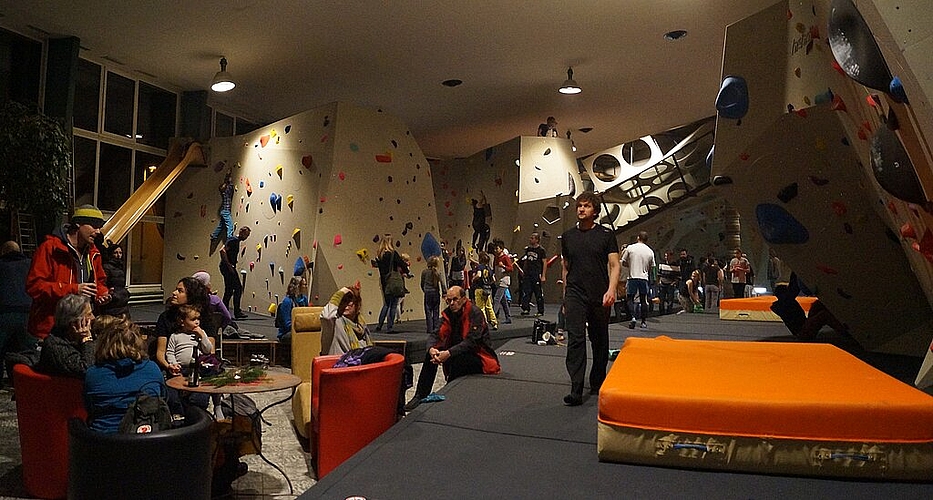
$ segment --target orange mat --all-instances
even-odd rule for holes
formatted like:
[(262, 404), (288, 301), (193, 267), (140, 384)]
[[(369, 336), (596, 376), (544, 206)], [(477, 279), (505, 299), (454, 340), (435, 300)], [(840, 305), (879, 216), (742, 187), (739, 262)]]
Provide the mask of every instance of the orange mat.
[[(720, 319), (729, 320), (772, 321), (781, 322), (781, 318), (770, 310), (771, 304), (776, 301), (776, 296), (760, 296), (756, 297), (729, 299), (724, 299), (720, 301), (719, 311)], [(798, 296), (797, 301), (801, 306), (805, 313), (809, 314), (810, 307), (818, 299), (815, 297)]]
[(836, 347), (825, 344), (772, 343), (674, 340), (663, 336), (655, 339), (628, 338), (599, 393), (599, 455), (601, 460), (763, 472), (780, 472), (812, 475), (930, 479), (933, 472), (933, 397), (882, 373)]

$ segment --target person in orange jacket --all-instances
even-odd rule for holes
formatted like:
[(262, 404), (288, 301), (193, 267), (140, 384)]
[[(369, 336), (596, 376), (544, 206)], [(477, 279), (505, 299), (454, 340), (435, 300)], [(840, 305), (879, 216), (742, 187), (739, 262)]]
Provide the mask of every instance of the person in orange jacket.
[(95, 305), (105, 304), (111, 300), (110, 292), (106, 285), (106, 275), (102, 265), (102, 258), (94, 240), (100, 236), (104, 220), (101, 210), (92, 205), (83, 205), (75, 209), (68, 223), (46, 237), (45, 241), (35, 250), (26, 282), (26, 292), (33, 300), (30, 310), (27, 328), (29, 333), (41, 340), (47, 337), (54, 323), (54, 311), (59, 300), (69, 294), (77, 294), (89, 297)]

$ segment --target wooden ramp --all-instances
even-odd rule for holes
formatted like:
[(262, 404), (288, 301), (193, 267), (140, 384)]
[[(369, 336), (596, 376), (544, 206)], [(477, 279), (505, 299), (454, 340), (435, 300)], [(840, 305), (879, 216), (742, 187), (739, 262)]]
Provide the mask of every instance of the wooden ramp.
[(110, 218), (102, 228), (106, 245), (123, 240), (128, 233), (149, 209), (189, 165), (206, 165), (206, 159), (201, 144), (196, 142), (186, 144), (174, 142), (166, 158), (146, 180)]

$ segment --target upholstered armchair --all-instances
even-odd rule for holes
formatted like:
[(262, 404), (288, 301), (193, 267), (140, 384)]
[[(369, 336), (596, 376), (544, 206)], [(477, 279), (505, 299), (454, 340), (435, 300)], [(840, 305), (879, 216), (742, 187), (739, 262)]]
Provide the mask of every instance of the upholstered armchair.
[(350, 367), (333, 368), (340, 355), (319, 356), (312, 361), (311, 406), (312, 415), (311, 438), (312, 455), (319, 480), (339, 465), (391, 427), (396, 422), (404, 356), (392, 352), (381, 362)]
[(23, 363), (13, 367), (17, 415), (23, 467), (23, 481), (26, 491), (32, 496), (40, 498), (64, 498), (67, 492), (69, 443), (68, 438), (68, 419), (73, 418), (87, 419), (83, 396), (83, 379), (50, 376), (36, 372)]
[(313, 307), (296, 307), (292, 309), (291, 360), (292, 373), (301, 378), (302, 382), (298, 386), (292, 401), (292, 406), (296, 430), (301, 437), (309, 440), (311, 435), (309, 426), (311, 421), (311, 369), (312, 359), (320, 355), (322, 347), (320, 314), (324, 307), (311, 306)]
[(68, 423), (70, 453), (69, 457), (68, 500), (92, 499), (96, 500), (128, 498), (141, 499), (159, 499), (178, 498), (207, 500), (211, 498), (211, 425), (213, 420), (204, 410), (192, 406), (188, 408), (184, 426), (170, 430), (141, 434), (102, 433), (89, 429), (83, 419), (71, 419)]

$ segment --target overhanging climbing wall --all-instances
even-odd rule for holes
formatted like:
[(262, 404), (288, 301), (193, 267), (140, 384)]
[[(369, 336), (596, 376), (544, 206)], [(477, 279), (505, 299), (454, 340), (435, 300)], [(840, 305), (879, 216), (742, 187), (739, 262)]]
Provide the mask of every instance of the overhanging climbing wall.
[(733, 180), (716, 188), (740, 210), (743, 224), (752, 224), (775, 251), (812, 288), (840, 320), (849, 325), (854, 338), (868, 350), (913, 355), (923, 354), (933, 336), (933, 317), (928, 286), (921, 287), (922, 260), (910, 247), (911, 241), (897, 237), (898, 215), (910, 212), (908, 205), (883, 191), (870, 173), (869, 139), (884, 125), (864, 89), (833, 68), (833, 56), (825, 40), (829, 2), (804, 3), (782, 2), (727, 28), (722, 77), (739, 76), (748, 83), (748, 112), (739, 119), (718, 118), (713, 175)]

